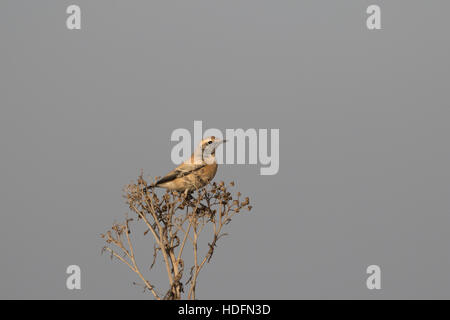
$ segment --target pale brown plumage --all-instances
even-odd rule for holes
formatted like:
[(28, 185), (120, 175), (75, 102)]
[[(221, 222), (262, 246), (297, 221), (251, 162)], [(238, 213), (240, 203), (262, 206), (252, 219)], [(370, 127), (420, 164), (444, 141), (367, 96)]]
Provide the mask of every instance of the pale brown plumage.
[(215, 157), (215, 151), (218, 146), (226, 140), (215, 139), (217, 138), (213, 136), (200, 141), (201, 142), (190, 158), (149, 187), (159, 187), (174, 191), (189, 193), (206, 185), (213, 179), (217, 171), (217, 165)]

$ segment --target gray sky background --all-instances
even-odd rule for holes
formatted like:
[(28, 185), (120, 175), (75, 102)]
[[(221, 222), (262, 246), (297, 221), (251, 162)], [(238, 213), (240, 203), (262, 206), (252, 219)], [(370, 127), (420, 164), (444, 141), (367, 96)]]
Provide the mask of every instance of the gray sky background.
[[(254, 210), (233, 220), (212, 261), (200, 276), (197, 295), (201, 299), (286, 298), (291, 299), (314, 298), (450, 298), (449, 210), (450, 206), (449, 91), (450, 53), (448, 16), (450, 1), (330, 1), (196, 1), (48, 1), (0, 1), (0, 298), (126, 298), (151, 298), (131, 283), (137, 278), (121, 264), (100, 255), (101, 235), (128, 210), (121, 196), (123, 186), (138, 175), (141, 168), (149, 175), (162, 175), (172, 168), (170, 135), (175, 128), (193, 129), (193, 120), (203, 120), (206, 128), (280, 128), (280, 172), (274, 176), (259, 176), (259, 166), (221, 165), (215, 180), (237, 181), (238, 189), (252, 199)], [(376, 3), (382, 7), (382, 30), (373, 32), (365, 29), (366, 6)], [(366, 268), (373, 263), (382, 266), (382, 291), (369, 291), (366, 287)], [(82, 270), (82, 290), (76, 292), (65, 289), (67, 265), (78, 264)], [(82, 9), (82, 31), (66, 30), (66, 6), (77, 3)], [(152, 254), (144, 242), (139, 249), (143, 258)]]

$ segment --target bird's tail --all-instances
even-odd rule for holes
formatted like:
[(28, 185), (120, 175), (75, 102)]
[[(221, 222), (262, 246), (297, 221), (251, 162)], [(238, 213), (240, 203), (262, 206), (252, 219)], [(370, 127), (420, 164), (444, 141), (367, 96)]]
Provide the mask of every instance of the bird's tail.
[(149, 190), (155, 188), (156, 184), (155, 186), (155, 183), (152, 184), (147, 186), (143, 188), (143, 192), (145, 193)]

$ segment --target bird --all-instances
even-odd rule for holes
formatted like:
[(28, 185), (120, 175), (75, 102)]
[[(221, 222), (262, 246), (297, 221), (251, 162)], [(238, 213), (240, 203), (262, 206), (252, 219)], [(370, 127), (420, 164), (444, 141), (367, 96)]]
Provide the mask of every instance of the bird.
[(193, 154), (185, 161), (180, 165), (152, 184), (144, 188), (144, 192), (151, 188), (159, 187), (160, 188), (164, 188), (170, 191), (174, 191), (184, 193), (186, 196), (192, 192), (201, 188), (210, 183), (215, 176), (218, 167), (215, 156), (215, 151), (221, 144), (227, 141), (223, 139), (219, 139), (214, 136), (210, 136), (210, 137), (203, 139), (196, 148)]

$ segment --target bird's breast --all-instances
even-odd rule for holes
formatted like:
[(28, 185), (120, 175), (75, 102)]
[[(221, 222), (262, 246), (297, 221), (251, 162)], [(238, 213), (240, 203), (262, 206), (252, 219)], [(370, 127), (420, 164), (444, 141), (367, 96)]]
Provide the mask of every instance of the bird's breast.
[(199, 170), (203, 170), (203, 172), (201, 174), (201, 176), (206, 178), (208, 183), (213, 179), (217, 171), (217, 163), (212, 163), (214, 164), (208, 164), (203, 168)]

